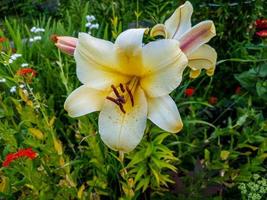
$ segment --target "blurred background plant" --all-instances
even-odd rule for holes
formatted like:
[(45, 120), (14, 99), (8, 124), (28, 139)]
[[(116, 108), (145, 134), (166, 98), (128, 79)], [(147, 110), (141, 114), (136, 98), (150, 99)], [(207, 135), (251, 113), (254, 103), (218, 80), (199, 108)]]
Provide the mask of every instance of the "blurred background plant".
[[(0, 199), (176, 199), (250, 199), (249, 194), (254, 194), (257, 190), (251, 184), (259, 185), (259, 191), (263, 184), (257, 182), (266, 180), (267, 136), (267, 78), (267, 39), (255, 33), (260, 30), (254, 22), (267, 17), (267, 6), (264, 0), (238, 1), (211, 0), (207, 1), (191, 0), (195, 10), (192, 19), (194, 24), (206, 19), (214, 20), (218, 36), (211, 40), (211, 44), (217, 51), (219, 59), (214, 77), (208, 77), (203, 73), (198, 79), (190, 80), (186, 70), (183, 82), (172, 95), (176, 101), (184, 123), (183, 131), (176, 135), (164, 132), (149, 122), (143, 142), (122, 160), (118, 153), (110, 150), (102, 143), (97, 132), (97, 113), (75, 119), (69, 118), (63, 108), (63, 104), (68, 94), (79, 85), (75, 72), (75, 63), (72, 57), (61, 54), (50, 40), (52, 34), (77, 36), (78, 32), (90, 32), (94, 36), (114, 41), (122, 30), (132, 27), (150, 27), (167, 19), (176, 8), (184, 2), (175, 0), (138, 0), (134, 1), (124, 0), (113, 1), (107, 0), (48, 1), (43, 0), (29, 1), (9, 0), (0, 2), (0, 139), (0, 159), (3, 164), (7, 156), (26, 148), (32, 148), (38, 155), (33, 159), (22, 157), (15, 160), (8, 165), (0, 167)], [(94, 16), (92, 23), (99, 25), (91, 30), (88, 25), (88, 16)], [(266, 199), (266, 191), (259, 193), (256, 199)], [(255, 174), (261, 177), (255, 180)]]

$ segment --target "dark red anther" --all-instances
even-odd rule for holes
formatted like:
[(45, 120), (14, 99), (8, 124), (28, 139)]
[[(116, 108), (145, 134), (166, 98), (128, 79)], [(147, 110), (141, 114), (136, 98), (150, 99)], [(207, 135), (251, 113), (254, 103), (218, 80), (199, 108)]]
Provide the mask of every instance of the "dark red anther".
[(123, 84), (120, 83), (119, 85), (120, 87), (120, 89), (124, 94), (125, 90), (123, 86)]
[(120, 106), (121, 104), (122, 103), (118, 102), (118, 100), (108, 96), (105, 98), (111, 101)]
[(117, 101), (118, 101), (123, 104), (127, 103), (126, 102), (126, 101), (123, 95), (119, 97), (118, 96)]
[(126, 90), (129, 95), (131, 102), (133, 108), (134, 105), (134, 99), (130, 89), (129, 88), (127, 84), (126, 86)]
[[(125, 114), (126, 112), (123, 107), (122, 103), (119, 99), (115, 99), (111, 97), (108, 96), (105, 98), (113, 102), (117, 105), (118, 105), (121, 111)], [(124, 103), (125, 101), (125, 99), (123, 98)]]
[(111, 87), (113, 90), (115, 95), (116, 95), (119, 99), (120, 95), (118, 91), (114, 85), (111, 85)]

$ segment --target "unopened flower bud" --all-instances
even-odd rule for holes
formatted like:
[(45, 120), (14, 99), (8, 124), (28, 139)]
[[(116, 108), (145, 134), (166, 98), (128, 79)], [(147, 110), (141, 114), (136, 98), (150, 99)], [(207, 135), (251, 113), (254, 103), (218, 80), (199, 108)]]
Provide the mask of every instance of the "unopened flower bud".
[(51, 39), (60, 50), (65, 53), (69, 55), (73, 55), (74, 54), (74, 50), (75, 50), (78, 39), (73, 37), (65, 36), (58, 36), (55, 35), (51, 36)]

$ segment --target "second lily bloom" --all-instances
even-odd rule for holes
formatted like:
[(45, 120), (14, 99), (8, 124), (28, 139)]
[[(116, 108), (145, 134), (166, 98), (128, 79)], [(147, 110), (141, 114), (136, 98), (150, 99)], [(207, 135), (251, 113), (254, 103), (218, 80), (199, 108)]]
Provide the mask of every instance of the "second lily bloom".
[(208, 20), (201, 22), (195, 26), (191, 27), (191, 17), (193, 12), (193, 8), (190, 2), (187, 2), (178, 8), (176, 10), (169, 19), (166, 20), (164, 24), (158, 24), (153, 27), (151, 31), (151, 36), (156, 36), (160, 35), (165, 37), (165, 38), (178, 40), (180, 42), (180, 46), (181, 50), (185, 53), (188, 58), (188, 65), (191, 69), (190, 76), (192, 78), (198, 77), (202, 69), (206, 70), (207, 75), (212, 76), (214, 73), (217, 57), (217, 53), (213, 48), (206, 44), (210, 39), (216, 35), (215, 27), (212, 21)]

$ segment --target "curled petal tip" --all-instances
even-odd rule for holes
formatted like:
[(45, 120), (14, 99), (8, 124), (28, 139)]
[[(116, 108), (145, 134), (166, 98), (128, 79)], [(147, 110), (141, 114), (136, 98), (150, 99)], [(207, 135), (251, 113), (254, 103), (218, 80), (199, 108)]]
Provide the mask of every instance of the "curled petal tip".
[(188, 9), (193, 10), (193, 6), (192, 6), (191, 2), (187, 1), (181, 6), (186, 6)]
[(193, 79), (197, 78), (201, 73), (201, 69), (193, 70), (191, 69), (189, 77)]
[(163, 36), (165, 38), (169, 37), (168, 36), (168, 34), (166, 28), (164, 24), (158, 24), (156, 25), (151, 29), (150, 34), (151, 37), (159, 36)]
[(216, 66), (212, 67), (211, 68), (206, 70), (206, 74), (209, 76), (213, 76), (215, 71), (215, 67)]
[(214, 24), (213, 21), (210, 21), (211, 25), (210, 32), (214, 34), (215, 37), (216, 34), (216, 29)]

